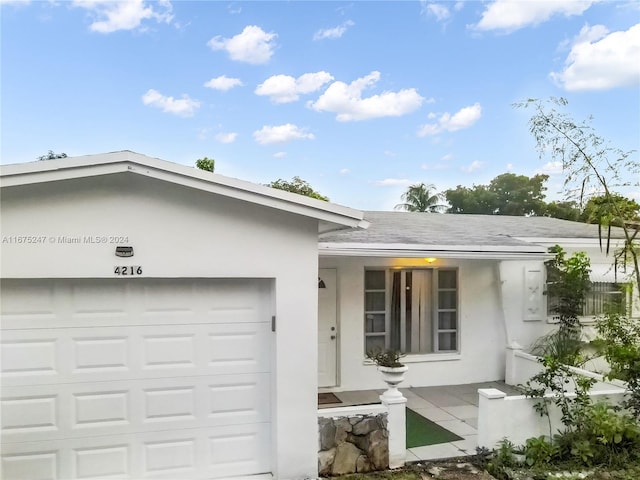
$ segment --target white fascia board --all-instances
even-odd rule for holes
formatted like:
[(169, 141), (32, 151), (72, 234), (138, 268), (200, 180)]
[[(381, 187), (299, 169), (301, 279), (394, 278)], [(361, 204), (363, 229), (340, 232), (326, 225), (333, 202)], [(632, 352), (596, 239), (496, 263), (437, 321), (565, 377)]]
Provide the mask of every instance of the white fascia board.
[(384, 257), (420, 258), (425, 257), (472, 259), (521, 260), (545, 260), (553, 257), (544, 248), (534, 245), (526, 248), (510, 246), (496, 247), (462, 246), (450, 246), (386, 244), (356, 244), (319, 242), (319, 256)]
[(40, 183), (126, 172), (130, 172), (189, 187), (312, 218), (319, 220), (320, 233), (345, 228), (367, 228), (369, 223), (363, 220), (364, 212), (338, 205), (205, 171), (128, 151), (105, 154), (66, 158), (0, 166), (0, 186), (7, 187)]

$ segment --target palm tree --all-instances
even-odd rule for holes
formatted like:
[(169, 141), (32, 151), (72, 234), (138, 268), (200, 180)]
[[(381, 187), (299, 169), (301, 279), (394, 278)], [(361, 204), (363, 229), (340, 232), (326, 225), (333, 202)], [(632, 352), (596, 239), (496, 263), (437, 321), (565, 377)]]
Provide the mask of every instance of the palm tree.
[(404, 203), (399, 204), (395, 206), (395, 210), (405, 210), (411, 212), (421, 212), (438, 213), (442, 211), (446, 206), (440, 203), (442, 195), (436, 191), (436, 187), (432, 184), (419, 183), (419, 184), (410, 185), (405, 193), (401, 197)]

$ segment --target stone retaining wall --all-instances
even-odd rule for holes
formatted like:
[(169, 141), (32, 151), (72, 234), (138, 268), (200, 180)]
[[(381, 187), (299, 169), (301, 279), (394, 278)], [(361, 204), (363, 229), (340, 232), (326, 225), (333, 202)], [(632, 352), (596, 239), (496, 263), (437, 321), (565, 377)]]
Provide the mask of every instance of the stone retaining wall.
[(323, 476), (375, 471), (387, 469), (389, 465), (389, 446), (387, 424), (387, 413), (355, 415), (346, 417), (326, 418), (319, 418), (319, 442), (318, 465), (319, 474)]

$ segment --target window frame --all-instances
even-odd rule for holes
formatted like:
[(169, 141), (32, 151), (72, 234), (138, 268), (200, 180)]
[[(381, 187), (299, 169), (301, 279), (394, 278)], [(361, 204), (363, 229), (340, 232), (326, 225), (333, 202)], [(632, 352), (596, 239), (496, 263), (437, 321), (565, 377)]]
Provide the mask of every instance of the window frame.
[[(408, 267), (365, 267), (363, 274), (364, 284), (363, 304), (364, 309), (363, 334), (364, 351), (367, 352), (367, 339), (373, 337), (384, 337), (384, 349), (390, 348), (391, 340), (391, 314), (393, 289), (392, 284), (394, 272), (401, 271), (409, 272), (414, 271), (431, 271), (430, 306), (431, 320), (430, 325), (432, 340), (432, 350), (428, 352), (409, 352), (405, 355), (415, 358), (426, 357), (430, 355), (447, 356), (455, 358), (460, 354), (460, 284), (458, 267)], [(380, 293), (383, 289), (373, 289), (367, 288), (367, 281), (366, 274), (371, 271), (384, 272), (385, 310), (367, 310), (367, 293)], [(367, 332), (367, 314), (373, 314), (378, 315), (384, 313), (385, 332)], [(448, 334), (455, 333), (455, 350), (440, 350), (440, 337), (441, 333)], [(440, 308), (440, 292), (455, 292), (454, 308)], [(455, 328), (440, 328), (440, 313), (451, 313), (455, 313)], [(440, 272), (450, 272), (455, 274), (455, 287), (441, 287)]]
[[(632, 295), (631, 297), (629, 282), (601, 282), (591, 281), (591, 284), (617, 286), (620, 292), (615, 292), (612, 288), (606, 291), (601, 290), (596, 292), (590, 290), (586, 295), (585, 302), (582, 313), (578, 318), (581, 324), (592, 324), (596, 322), (597, 317), (604, 313), (604, 303), (600, 301), (602, 311), (598, 313), (593, 313), (585, 314), (585, 309), (587, 308), (587, 304), (590, 300), (589, 296), (595, 292), (601, 296), (612, 295), (618, 293), (624, 296), (624, 314), (630, 315), (632, 306)], [(550, 310), (550, 303), (551, 298), (548, 293), (549, 291), (549, 286), (552, 282), (545, 281), (545, 288), (544, 292), (547, 323), (554, 324), (559, 323), (559, 316)]]

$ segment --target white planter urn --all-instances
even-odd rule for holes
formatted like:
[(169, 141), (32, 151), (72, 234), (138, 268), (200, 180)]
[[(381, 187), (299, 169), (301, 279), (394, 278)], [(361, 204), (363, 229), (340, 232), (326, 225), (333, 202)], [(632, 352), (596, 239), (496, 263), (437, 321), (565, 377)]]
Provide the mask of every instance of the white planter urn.
[(384, 394), (385, 398), (402, 397), (402, 396), (397, 387), (404, 379), (404, 375), (408, 370), (408, 366), (404, 365), (400, 367), (394, 367), (378, 366), (378, 369), (381, 374), (383, 379), (387, 384), (388, 388)]

